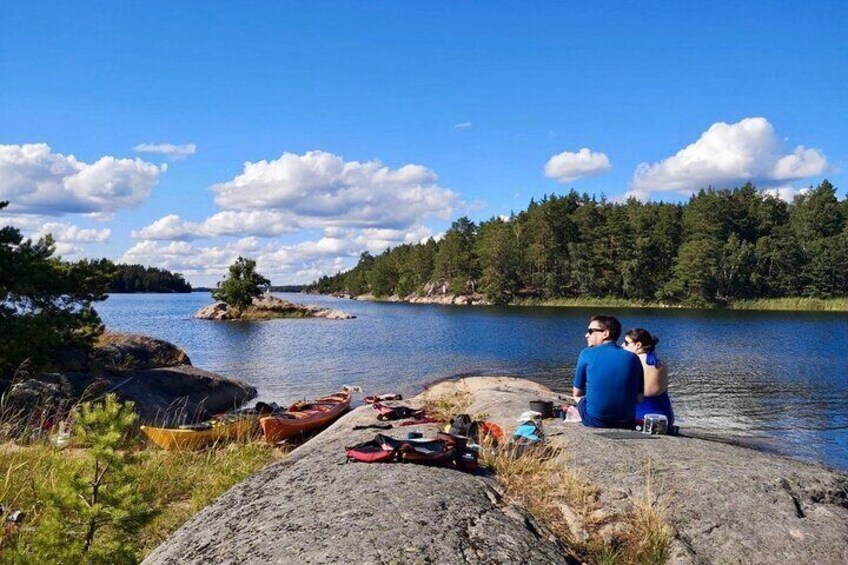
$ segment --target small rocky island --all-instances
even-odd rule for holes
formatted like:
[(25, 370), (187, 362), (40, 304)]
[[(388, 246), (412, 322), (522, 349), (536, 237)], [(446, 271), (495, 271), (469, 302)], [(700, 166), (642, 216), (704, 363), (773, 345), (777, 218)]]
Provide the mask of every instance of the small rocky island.
[(355, 316), (339, 310), (330, 309), (315, 305), (308, 305), (293, 303), (266, 293), (261, 296), (253, 298), (251, 305), (243, 309), (238, 309), (220, 301), (202, 308), (195, 313), (194, 318), (209, 320), (264, 320), (280, 318), (323, 318), (336, 320), (341, 319), (353, 319)]

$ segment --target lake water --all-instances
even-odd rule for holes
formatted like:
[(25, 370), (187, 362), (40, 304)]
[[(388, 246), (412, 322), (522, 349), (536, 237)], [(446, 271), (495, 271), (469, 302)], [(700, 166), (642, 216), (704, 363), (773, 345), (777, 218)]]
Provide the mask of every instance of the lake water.
[[(417, 394), (425, 383), (459, 375), (511, 375), (531, 378), (559, 391), (570, 391), (576, 357), (583, 346), (587, 320), (597, 309), (549, 308), (463, 307), (358, 302), (322, 296), (280, 294), (290, 301), (325, 305), (355, 314), (358, 319), (343, 321), (316, 319), (276, 320), (250, 323), (195, 320), (192, 313), (212, 301), (208, 292), (179, 295), (114, 295), (96, 308), (109, 329), (141, 333), (173, 342), (185, 350), (195, 366), (248, 382), (257, 388), (261, 399), (283, 404), (326, 393), (344, 384), (361, 385), (366, 393), (400, 392), (406, 395)], [(771, 448), (789, 455), (848, 469), (848, 314), (622, 309), (607, 309), (603, 311), (617, 316), (625, 329), (641, 325), (662, 338), (657, 352), (671, 367), (670, 393), (681, 428), (715, 430), (764, 439)]]

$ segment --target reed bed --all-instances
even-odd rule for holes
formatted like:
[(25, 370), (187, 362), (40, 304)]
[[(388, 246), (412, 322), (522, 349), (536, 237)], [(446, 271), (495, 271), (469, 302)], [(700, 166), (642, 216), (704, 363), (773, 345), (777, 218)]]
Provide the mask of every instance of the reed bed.
[(795, 297), (797, 298), (773, 298), (750, 300), (742, 300), (736, 301), (729, 305), (729, 309), (740, 310), (788, 311), (821, 311), (844, 312), (848, 311), (848, 298), (838, 298), (824, 299)]
[(569, 307), (574, 308), (595, 308), (599, 307), (620, 308), (684, 308), (685, 306), (677, 304), (670, 304), (665, 302), (651, 301), (640, 301), (615, 297), (578, 297), (576, 298), (529, 299), (522, 299), (514, 301), (510, 304), (517, 306)]

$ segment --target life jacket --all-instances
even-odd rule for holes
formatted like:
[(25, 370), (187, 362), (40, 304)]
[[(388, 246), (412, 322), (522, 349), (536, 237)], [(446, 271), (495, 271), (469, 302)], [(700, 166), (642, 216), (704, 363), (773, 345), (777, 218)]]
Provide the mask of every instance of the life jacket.
[(346, 454), (349, 461), (358, 461), (367, 463), (384, 462), (405, 462), (437, 465), (449, 462), (454, 458), (456, 450), (455, 445), (443, 438), (397, 439), (381, 434), (377, 434), (374, 439), (346, 448)]
[(377, 420), (395, 420), (407, 418), (418, 418), (424, 415), (424, 409), (414, 409), (407, 406), (398, 406), (392, 407), (384, 405), (376, 401), (372, 406), (378, 413)]
[(373, 404), (378, 402), (389, 401), (402, 400), (403, 398), (401, 394), (384, 394), (380, 395), (367, 396), (363, 399), (366, 404)]

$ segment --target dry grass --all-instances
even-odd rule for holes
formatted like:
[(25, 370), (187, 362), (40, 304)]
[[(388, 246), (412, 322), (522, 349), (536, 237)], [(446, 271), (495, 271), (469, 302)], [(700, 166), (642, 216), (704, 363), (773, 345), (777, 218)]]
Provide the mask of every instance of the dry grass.
[(460, 386), (455, 391), (434, 396), (429, 390), (424, 393), (423, 406), (429, 416), (441, 422), (449, 422), (453, 416), (466, 413), (472, 402), (471, 393), (466, 387)]
[(572, 552), (574, 558), (590, 563), (643, 564), (664, 563), (667, 559), (669, 546), (673, 533), (666, 521), (665, 509), (653, 495), (649, 484), (641, 496), (631, 502), (630, 508), (623, 512), (608, 512), (600, 506), (600, 490), (568, 464), (564, 451), (558, 447), (540, 445), (518, 456), (508, 448), (500, 448), (486, 444), (481, 453), (481, 463), (495, 473), (508, 500), (523, 507)]
[(141, 534), (139, 544), (143, 553), (147, 554), (193, 515), (231, 487), (257, 472), (272, 462), (283, 457), (285, 452), (259, 441), (240, 441), (201, 451), (189, 451), (183, 450), (167, 451), (151, 448), (142, 452), (141, 464), (144, 470), (141, 488), (151, 488), (155, 493), (155, 504), (161, 513)]

